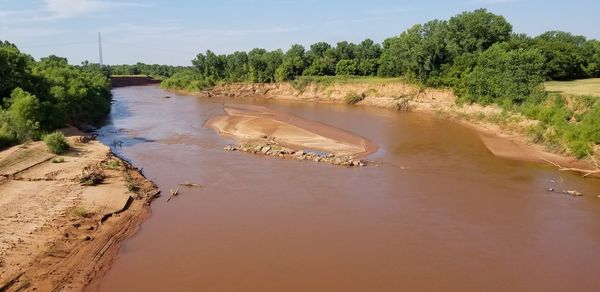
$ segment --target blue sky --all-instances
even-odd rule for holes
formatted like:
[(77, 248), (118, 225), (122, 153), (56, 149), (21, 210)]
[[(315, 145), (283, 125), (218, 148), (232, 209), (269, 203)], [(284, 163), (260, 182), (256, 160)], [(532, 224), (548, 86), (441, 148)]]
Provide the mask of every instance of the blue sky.
[(216, 1), (60, 0), (0, 0), (0, 40), (8, 40), (18, 45), (21, 50), (38, 58), (52, 54), (67, 57), (71, 63), (77, 64), (84, 60), (98, 62), (97, 32), (103, 32), (104, 63), (114, 64), (142, 62), (181, 65), (188, 65), (197, 53), (210, 49), (218, 53), (227, 53), (259, 47), (270, 49), (287, 49), (293, 42), (307, 46), (318, 41), (326, 41), (333, 44), (342, 40), (357, 42), (369, 37), (379, 43), (388, 37), (396, 35), (413, 25), (433, 19), (446, 19), (463, 11), (484, 8), (506, 17), (513, 25), (514, 31), (535, 35), (548, 30), (563, 30), (600, 40), (600, 0), (547, 1), (539, 0), (463, 0), (447, 1), (439, 0), (405, 1), (377, 0), (366, 1), (352, 0), (230, 0)]

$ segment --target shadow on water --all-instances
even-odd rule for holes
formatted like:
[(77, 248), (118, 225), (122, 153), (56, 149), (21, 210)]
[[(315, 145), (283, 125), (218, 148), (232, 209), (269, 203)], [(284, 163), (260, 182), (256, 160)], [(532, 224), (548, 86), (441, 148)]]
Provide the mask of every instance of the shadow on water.
[(117, 94), (112, 98), (115, 98), (111, 107), (111, 113), (103, 126), (96, 130), (98, 140), (102, 143), (109, 146), (114, 153), (122, 154), (123, 148), (130, 147), (143, 143), (150, 143), (157, 142), (153, 139), (132, 135), (129, 131), (123, 128), (114, 127), (118, 121), (134, 117), (133, 111), (131, 110), (132, 104)]

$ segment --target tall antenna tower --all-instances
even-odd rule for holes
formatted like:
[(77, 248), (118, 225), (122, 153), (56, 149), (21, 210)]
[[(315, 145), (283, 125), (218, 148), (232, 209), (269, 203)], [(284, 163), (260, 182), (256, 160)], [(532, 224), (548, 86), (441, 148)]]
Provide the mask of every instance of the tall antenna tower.
[(101, 32), (98, 32), (98, 41), (99, 57), (99, 62), (101, 66), (103, 66), (103, 62), (102, 49), (102, 43)]

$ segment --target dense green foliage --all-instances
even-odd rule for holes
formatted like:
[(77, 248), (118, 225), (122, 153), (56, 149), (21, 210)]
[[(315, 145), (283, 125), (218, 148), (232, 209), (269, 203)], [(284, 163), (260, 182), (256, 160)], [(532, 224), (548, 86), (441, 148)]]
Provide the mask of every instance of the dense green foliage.
[[(600, 42), (560, 31), (550, 31), (533, 38), (512, 32), (512, 25), (503, 17), (481, 9), (462, 13), (447, 20), (433, 20), (424, 24), (417, 24), (397, 36), (386, 39), (381, 46), (369, 39), (359, 43), (339, 42), (334, 46), (324, 42), (314, 43), (308, 50), (296, 43), (288, 51), (256, 49), (249, 52), (237, 52), (226, 55), (218, 55), (211, 51), (199, 54), (192, 62), (195, 71), (199, 76), (191, 79), (197, 81), (202, 79), (201, 86), (211, 86), (219, 82), (277, 82), (294, 80), (300, 76), (363, 76), (404, 77), (424, 85), (460, 88), (460, 94), (472, 96), (466, 99), (476, 101), (471, 97), (491, 89), (477, 88), (475, 76), (504, 71), (480, 87), (489, 87), (491, 82), (504, 85), (518, 80), (526, 80), (527, 86), (520, 86), (505, 94), (513, 94), (517, 89), (518, 100), (533, 93), (539, 82), (546, 80), (561, 80), (600, 76)], [(483, 67), (487, 56), (503, 62), (525, 60), (536, 61), (535, 65), (529, 68), (519, 67), (521, 76), (515, 77), (507, 73), (514, 68), (506, 65), (496, 67), (492, 70)], [(463, 80), (477, 66), (481, 68), (469, 78), (469, 85)], [(538, 79), (540, 55), (542, 59), (542, 80)], [(487, 102), (493, 102), (495, 95), (486, 94)], [(165, 82), (164, 87), (177, 86), (177, 82)], [(492, 53), (486, 50), (503, 43), (502, 49), (494, 48)], [(173, 79), (182, 80), (181, 74)], [(523, 76), (532, 73), (535, 77)], [(185, 74), (192, 74), (187, 69)]]
[(51, 153), (57, 154), (61, 154), (67, 151), (70, 147), (66, 140), (64, 135), (60, 132), (53, 132), (53, 133), (45, 135), (43, 138), (43, 140), (48, 149)]
[(21, 141), (40, 138), (42, 134), (69, 124), (73, 125), (99, 122), (109, 113), (111, 97), (109, 80), (101, 73), (90, 70), (85, 70), (69, 65), (66, 59), (54, 56), (43, 58), (37, 62), (30, 56), (22, 53), (13, 44), (6, 42), (0, 42), (0, 100), (0, 148), (8, 146)]
[(187, 70), (178, 72), (169, 78), (162, 81), (161, 86), (165, 88), (174, 89), (179, 89), (193, 91), (198, 91), (203, 89), (214, 85), (213, 81), (205, 78), (195, 70), (189, 69)]
[(593, 153), (593, 145), (600, 144), (600, 97), (585, 96), (579, 97), (570, 96), (552, 95), (542, 103), (532, 104), (523, 104), (515, 109), (528, 117), (539, 121), (539, 124), (531, 128), (531, 134), (535, 142), (542, 143), (552, 150), (561, 151), (567, 151), (579, 158), (585, 157)]
[(464, 101), (477, 102), (484, 104), (496, 103), (505, 106), (509, 106), (513, 104), (520, 104), (526, 101), (542, 100), (543, 96), (543, 76), (544, 60), (538, 49), (510, 49), (504, 44), (497, 44), (476, 56), (475, 64), (470, 71), (464, 73), (456, 84), (456, 92)]

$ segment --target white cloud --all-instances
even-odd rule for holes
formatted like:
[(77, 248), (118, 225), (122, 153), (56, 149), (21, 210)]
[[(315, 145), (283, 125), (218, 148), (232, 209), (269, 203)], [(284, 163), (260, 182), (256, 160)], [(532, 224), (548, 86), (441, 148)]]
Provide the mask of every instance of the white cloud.
[(5, 11), (0, 11), (0, 22), (7, 23), (14, 23), (35, 22), (74, 18), (96, 13), (104, 12), (125, 7), (151, 7), (152, 5), (136, 2), (112, 1), (88, 0), (43, 0), (40, 6), (34, 9)]
[(69, 18), (76, 17), (91, 13), (103, 12), (109, 10), (122, 7), (148, 7), (149, 5), (140, 3), (132, 2), (99, 1), (97, 0), (44, 0), (44, 9), (52, 14), (56, 18)]

